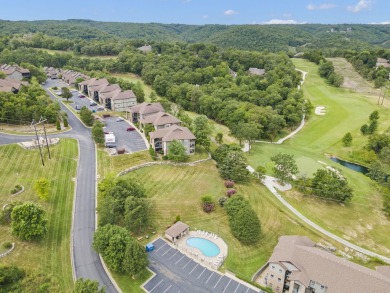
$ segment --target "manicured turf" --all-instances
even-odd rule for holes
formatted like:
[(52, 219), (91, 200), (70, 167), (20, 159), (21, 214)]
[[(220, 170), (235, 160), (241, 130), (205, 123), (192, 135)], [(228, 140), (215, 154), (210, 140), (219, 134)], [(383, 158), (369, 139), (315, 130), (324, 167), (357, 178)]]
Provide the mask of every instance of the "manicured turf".
[(307, 235), (315, 241), (320, 238), (294, 220), (284, 212), (278, 203), (262, 185), (252, 182), (245, 185), (237, 185), (238, 192), (248, 198), (260, 218), (264, 235), (261, 241), (255, 245), (243, 245), (232, 236), (224, 209), (217, 206), (214, 212), (207, 214), (203, 212), (200, 203), (200, 198), (204, 195), (209, 193), (213, 195), (216, 201), (226, 190), (213, 161), (209, 161), (195, 166), (188, 167), (156, 166), (140, 169), (123, 176), (130, 179), (144, 183), (148, 197), (153, 201), (154, 221), (157, 235), (162, 235), (166, 228), (172, 224), (177, 215), (193, 229), (200, 229), (216, 233), (227, 242), (229, 249), (228, 257), (222, 268), (236, 273), (242, 278), (250, 280), (252, 275), (267, 261), (280, 235)]
[[(367, 142), (367, 137), (363, 137), (359, 130), (362, 124), (367, 123), (369, 114), (375, 110), (379, 110), (381, 115), (380, 124), (380, 132), (390, 124), (387, 118), (389, 114), (387, 109), (378, 107), (371, 99), (345, 89), (341, 89), (328, 86), (317, 74), (317, 65), (301, 59), (292, 59), (297, 68), (309, 72), (302, 88), (306, 97), (311, 100), (314, 107), (322, 105), (326, 107), (326, 113), (323, 117), (313, 114), (303, 130), (282, 145), (255, 144), (249, 157), (250, 164), (254, 167), (261, 165), (266, 167), (269, 174), (271, 173), (272, 165), (269, 157), (280, 152), (293, 154), (299, 166), (301, 174), (309, 176), (317, 169), (323, 166), (319, 161), (338, 167), (344, 172), (354, 190), (354, 196), (351, 203), (343, 205), (311, 198), (306, 198), (293, 191), (286, 193), (286, 197), (293, 206), (299, 210), (306, 216), (323, 227), (344, 238), (364, 247), (389, 256), (390, 252), (390, 239), (384, 231), (390, 231), (390, 222), (382, 213), (382, 198), (372, 181), (360, 174), (334, 163), (326, 157), (324, 153), (333, 154), (348, 159), (351, 151), (363, 147)], [(346, 148), (342, 146), (341, 139), (346, 132), (351, 132), (354, 140), (352, 148)]]
[[(25, 150), (15, 144), (0, 147), (0, 160), (2, 168), (0, 175), (0, 188), (2, 192), (0, 196), (0, 206), (13, 201), (30, 201), (41, 204), (47, 213), (48, 223), (48, 233), (43, 241), (37, 243), (23, 242), (12, 236), (10, 225), (0, 225), (0, 244), (4, 242), (15, 242), (16, 248), (11, 254), (0, 260), (2, 264), (13, 264), (47, 276), (51, 275), (59, 285), (60, 292), (71, 292), (73, 287), (71, 259), (70, 254), (70, 235), (74, 188), (73, 179), (76, 175), (77, 153), (77, 144), (75, 140), (61, 139), (59, 144), (50, 148), (52, 158), (50, 161), (45, 149), (45, 167), (41, 165), (39, 150)], [(49, 178), (51, 190), (49, 202), (45, 202), (38, 199), (32, 188), (33, 183), (41, 177)], [(15, 196), (10, 196), (9, 192), (17, 183), (25, 186), (25, 192)]]

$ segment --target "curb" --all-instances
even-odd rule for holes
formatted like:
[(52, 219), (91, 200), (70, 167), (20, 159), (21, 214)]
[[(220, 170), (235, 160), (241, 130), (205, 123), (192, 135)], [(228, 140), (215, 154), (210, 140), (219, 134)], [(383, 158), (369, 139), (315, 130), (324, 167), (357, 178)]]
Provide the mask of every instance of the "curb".
[[(94, 229), (96, 232), (98, 225), (98, 215), (97, 211), (98, 203), (98, 188), (97, 171), (98, 173), (97, 166), (97, 148), (96, 143), (94, 143), (95, 147), (95, 208), (94, 206), (95, 214), (95, 218)], [(101, 262), (105, 271), (105, 272), (116, 290), (120, 293), (122, 293), (122, 291), (112, 276), (105, 263), (101, 255), (99, 254), (98, 253)]]

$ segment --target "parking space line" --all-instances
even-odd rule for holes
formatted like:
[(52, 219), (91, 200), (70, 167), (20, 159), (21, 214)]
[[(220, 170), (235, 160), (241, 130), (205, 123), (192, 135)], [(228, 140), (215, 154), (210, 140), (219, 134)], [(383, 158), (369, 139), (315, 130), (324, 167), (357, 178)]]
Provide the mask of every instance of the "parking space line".
[(220, 276), (220, 278), (214, 287), (215, 289), (216, 287), (222, 278), (224, 276)]
[(224, 293), (232, 280), (233, 279), (230, 279), (227, 285), (223, 291), (222, 293)]
[(179, 251), (177, 250), (169, 259), (173, 258)]
[(166, 245), (168, 244), (164, 243), (164, 245), (157, 249), (156, 252), (157, 252)]
[(152, 292), (156, 287), (160, 285), (160, 283), (164, 280), (160, 280), (160, 282), (151, 290), (148, 292)]
[(206, 284), (214, 273), (213, 271), (212, 273), (209, 277), (205, 283)]
[(184, 269), (192, 260), (191, 258), (188, 263), (181, 269)]
[(185, 256), (184, 254), (175, 264), (176, 264), (182, 260)]
[(171, 284), (163, 293), (167, 292), (172, 286)]
[(249, 288), (249, 286), (246, 291), (246, 293), (248, 292)]
[(203, 271), (201, 273), (197, 279), (199, 279), (206, 269), (206, 266)]
[(198, 265), (197, 263), (196, 265), (189, 274), (190, 274), (195, 270)]
[(238, 285), (233, 293), (235, 293), (239, 287), (240, 285), (240, 283), (238, 283)]
[(171, 246), (166, 252), (161, 255), (163, 256), (169, 251), (173, 248)]

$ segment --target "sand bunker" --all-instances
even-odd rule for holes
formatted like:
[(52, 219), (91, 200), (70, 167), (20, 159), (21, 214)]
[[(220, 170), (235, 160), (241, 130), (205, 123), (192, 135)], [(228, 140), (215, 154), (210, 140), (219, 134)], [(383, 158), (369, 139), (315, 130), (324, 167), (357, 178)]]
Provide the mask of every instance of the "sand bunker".
[(324, 115), (326, 114), (326, 110), (324, 106), (319, 106), (315, 108), (315, 114), (318, 115)]

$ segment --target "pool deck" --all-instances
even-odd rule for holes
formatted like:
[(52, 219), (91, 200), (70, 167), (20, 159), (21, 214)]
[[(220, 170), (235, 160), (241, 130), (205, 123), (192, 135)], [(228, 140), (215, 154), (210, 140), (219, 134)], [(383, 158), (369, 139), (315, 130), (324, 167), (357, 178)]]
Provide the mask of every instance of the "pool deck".
[[(228, 252), (228, 247), (222, 238), (213, 236), (214, 234), (207, 232), (198, 230), (196, 231), (191, 231), (176, 242), (175, 246), (183, 253), (189, 257), (193, 259), (204, 266), (214, 270), (218, 270), (223, 263), (227, 256)], [(214, 257), (208, 257), (202, 254), (202, 252), (198, 249), (190, 246), (186, 244), (187, 239), (192, 237), (202, 238), (212, 242), (218, 246), (220, 250), (219, 254)]]

